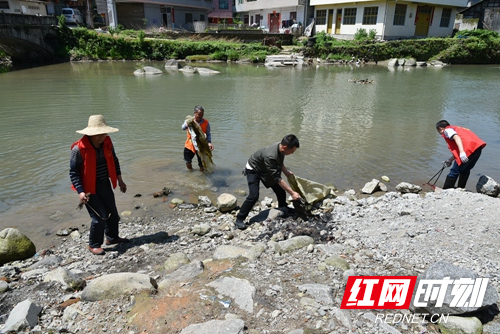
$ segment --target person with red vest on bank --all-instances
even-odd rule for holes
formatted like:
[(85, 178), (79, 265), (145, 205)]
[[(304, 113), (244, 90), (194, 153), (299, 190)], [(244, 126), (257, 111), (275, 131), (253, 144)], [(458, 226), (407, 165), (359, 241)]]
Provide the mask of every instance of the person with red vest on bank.
[(126, 193), (127, 187), (122, 179), (119, 161), (115, 153), (112, 142), (108, 134), (119, 131), (117, 128), (109, 127), (102, 115), (93, 115), (89, 117), (88, 126), (84, 129), (75, 132), (85, 135), (80, 139), (71, 145), (70, 169), (69, 173), (72, 187), (79, 195), (80, 207), (85, 205), (91, 218), (88, 249), (95, 255), (102, 255), (106, 253), (102, 247), (104, 240), (106, 234), (106, 245), (130, 242), (128, 239), (119, 237), (118, 226), (120, 218), (116, 206), (113, 190), (118, 184), (121, 192)]
[[(202, 161), (193, 142), (190, 131), (189, 130), (188, 125), (185, 121), (182, 125), (182, 130), (186, 130), (187, 138), (185, 142), (184, 153), (184, 158), (186, 165), (189, 170), (192, 170), (192, 160), (196, 154), (198, 162), (198, 166), (203, 173), (204, 170)], [(204, 108), (201, 106), (194, 106), (194, 117), (195, 121), (199, 124), (202, 130), (206, 135), (206, 139), (208, 143), (210, 150), (214, 149), (212, 142), (210, 124), (208, 120), (203, 118), (204, 116)]]
[(446, 120), (441, 120), (435, 125), (438, 132), (445, 140), (449, 148), (453, 155), (447, 160), (443, 162), (448, 168), (454, 163), (445, 181), (443, 188), (444, 189), (454, 188), (455, 184), (458, 178), (458, 188), (465, 188), (472, 168), (473, 168), (481, 155), (482, 150), (487, 144), (482, 140), (473, 132), (466, 128), (449, 124)]

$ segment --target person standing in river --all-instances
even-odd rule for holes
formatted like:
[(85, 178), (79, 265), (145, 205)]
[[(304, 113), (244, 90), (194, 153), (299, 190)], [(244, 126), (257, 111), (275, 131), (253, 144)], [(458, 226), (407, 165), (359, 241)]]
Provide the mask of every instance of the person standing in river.
[[(204, 171), (203, 163), (201, 158), (193, 142), (189, 126), (186, 121), (182, 125), (182, 130), (186, 130), (187, 137), (185, 142), (184, 153), (184, 160), (188, 169), (192, 171), (192, 160), (196, 154), (200, 171)], [(208, 120), (203, 118), (204, 116), (204, 108), (198, 105), (194, 107), (194, 120), (198, 123), (202, 130), (205, 133), (209, 148), (212, 152), (214, 148), (212, 142), (210, 124)]]
[(458, 188), (465, 188), (472, 168), (473, 168), (481, 155), (482, 150), (487, 144), (482, 140), (473, 132), (466, 128), (449, 124), (446, 120), (442, 120), (436, 123), (436, 128), (438, 132), (445, 140), (449, 149), (453, 155), (448, 159), (442, 162), (448, 167), (449, 167), (453, 164), (443, 186), (444, 189), (454, 188), (455, 184), (458, 178)]
[(126, 193), (127, 187), (122, 179), (120, 165), (111, 140), (107, 133), (119, 132), (118, 128), (109, 127), (102, 115), (93, 115), (89, 117), (88, 126), (84, 129), (75, 132), (85, 135), (71, 146), (70, 172), (69, 173), (73, 189), (79, 194), (80, 208), (85, 205), (91, 218), (88, 248), (93, 255), (105, 255), (105, 250), (101, 247), (106, 236), (105, 244), (109, 245), (129, 242), (128, 239), (119, 237), (118, 229), (119, 217), (115, 201), (113, 190), (118, 184), (121, 192)]
[(247, 226), (244, 221), (247, 217), (250, 211), (258, 200), (259, 194), (260, 180), (266, 188), (270, 187), (275, 192), (278, 202), (278, 207), (284, 208), (287, 207), (286, 198), (286, 192), (292, 196), (292, 200), (298, 200), (301, 198), (300, 194), (294, 191), (281, 177), (282, 172), (287, 176), (294, 174), (286, 168), (284, 164), (284, 156), (293, 154), (299, 146), (299, 140), (295, 135), (291, 134), (284, 137), (282, 141), (263, 148), (251, 155), (246, 164), (244, 174), (246, 175), (249, 189), (249, 194), (238, 212), (235, 224), (236, 228), (244, 230)]

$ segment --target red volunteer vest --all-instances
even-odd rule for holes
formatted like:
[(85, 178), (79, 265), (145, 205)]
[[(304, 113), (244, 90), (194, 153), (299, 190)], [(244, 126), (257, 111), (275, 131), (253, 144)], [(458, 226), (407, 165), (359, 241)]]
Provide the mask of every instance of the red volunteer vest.
[[(451, 128), (456, 131), (458, 135), (461, 138), (464, 150), (468, 158), (475, 151), (479, 148), (484, 148), (487, 144), (482, 140), (474, 133), (470, 130), (466, 128), (458, 126), (450, 125), (445, 129)], [(446, 141), (450, 150), (455, 158), (458, 165), (462, 164), (460, 157), (460, 153), (457, 145), (455, 141), (446, 137), (443, 132), (442, 136)]]
[[(186, 130), (187, 136), (186, 142), (185, 143), (185, 147), (194, 153), (196, 153), (196, 151), (192, 142), (191, 136), (189, 130)], [(205, 120), (200, 124), (199, 124), (203, 132), (206, 134), (207, 131), (208, 121), (207, 119), (203, 119)]]
[[(71, 149), (76, 145), (78, 145), (81, 155), (83, 159), (83, 163), (80, 169), (80, 173), (85, 193), (96, 194), (96, 156), (95, 149), (86, 135), (71, 145)], [(112, 142), (109, 136), (107, 136), (102, 144), (107, 164), (108, 174), (111, 180), (113, 188), (116, 188), (117, 182), (116, 168), (112, 151)], [(75, 187), (72, 185), (72, 189), (76, 191)]]

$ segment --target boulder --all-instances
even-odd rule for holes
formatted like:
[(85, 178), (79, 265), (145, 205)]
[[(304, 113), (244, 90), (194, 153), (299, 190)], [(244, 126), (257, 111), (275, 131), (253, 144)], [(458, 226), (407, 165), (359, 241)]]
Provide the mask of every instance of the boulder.
[[(480, 310), (496, 304), (498, 301), (498, 293), (494, 287), (488, 283), (484, 290), (485, 278), (481, 283), (480, 287), (473, 285), (471, 289), (470, 284), (478, 284), (477, 278), (479, 278), (477, 274), (470, 270), (459, 267), (444, 261), (440, 261), (431, 265), (423, 274), (418, 276), (410, 306), (410, 310), (415, 313), (442, 314), (458, 315)], [(423, 284), (422, 289), (427, 289), (432, 288), (434, 293), (440, 293), (434, 297), (430, 297), (426, 302), (424, 293), (418, 289), (421, 280), (436, 280), (441, 281), (445, 279), (450, 282), (445, 291), (441, 289), (443, 285), (435, 283), (430, 288), (427, 284)], [(472, 305), (468, 305), (475, 289), (481, 289), (474, 295), (476, 299), (482, 297), (481, 291), (484, 291), (484, 295), (481, 306)], [(454, 305), (452, 308), (451, 303), (458, 297), (457, 293), (463, 293), (460, 298), (463, 305)], [(425, 306), (419, 305), (415, 306), (415, 302), (425, 304)], [(442, 305), (437, 304), (442, 299)], [(415, 299), (418, 293), (418, 300)], [(443, 297), (440, 296), (443, 292)], [(466, 298), (466, 300), (461, 299)]]
[(396, 186), (396, 190), (402, 193), (414, 193), (416, 194), (423, 190), (422, 189), (420, 186), (412, 184), (405, 182), (401, 182)]
[(499, 195), (500, 191), (500, 184), (499, 184), (492, 178), (488, 176), (484, 175), (482, 175), (479, 179), (477, 184), (476, 185), (476, 191), (479, 193), (487, 195), (492, 197), (496, 197)]
[(181, 67), (179, 63), (176, 59), (170, 59), (166, 61), (165, 65), (165, 69), (170, 70), (177, 70)]
[(10, 262), (18, 260), (23, 260), (32, 257), (36, 252), (36, 248), (32, 241), (18, 230), (14, 228), (6, 228), (0, 232), (0, 265)]
[(365, 184), (361, 191), (366, 194), (371, 194), (375, 192), (379, 189), (379, 185), (380, 181), (376, 179), (371, 179), (373, 180)]
[(97, 301), (105, 299), (114, 299), (133, 292), (149, 291), (154, 292), (157, 288), (156, 281), (147, 274), (129, 273), (116, 273), (102, 276), (92, 280), (82, 292), (81, 298), (85, 301)]
[(236, 197), (231, 194), (226, 193), (222, 193), (217, 199), (217, 205), (218, 209), (222, 212), (226, 212), (231, 211), (236, 208), (237, 204), (237, 200)]

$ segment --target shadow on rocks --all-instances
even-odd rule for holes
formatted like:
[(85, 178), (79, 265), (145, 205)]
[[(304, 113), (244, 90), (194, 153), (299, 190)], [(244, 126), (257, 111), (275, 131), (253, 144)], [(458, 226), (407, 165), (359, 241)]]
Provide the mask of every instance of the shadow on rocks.
[(165, 244), (172, 243), (180, 239), (180, 237), (176, 235), (169, 236), (167, 232), (161, 231), (151, 235), (145, 235), (140, 237), (128, 239), (131, 241), (127, 243), (121, 243), (119, 244), (106, 246), (105, 249), (106, 250), (112, 249), (117, 251), (120, 255), (125, 253), (128, 249), (146, 244)]

